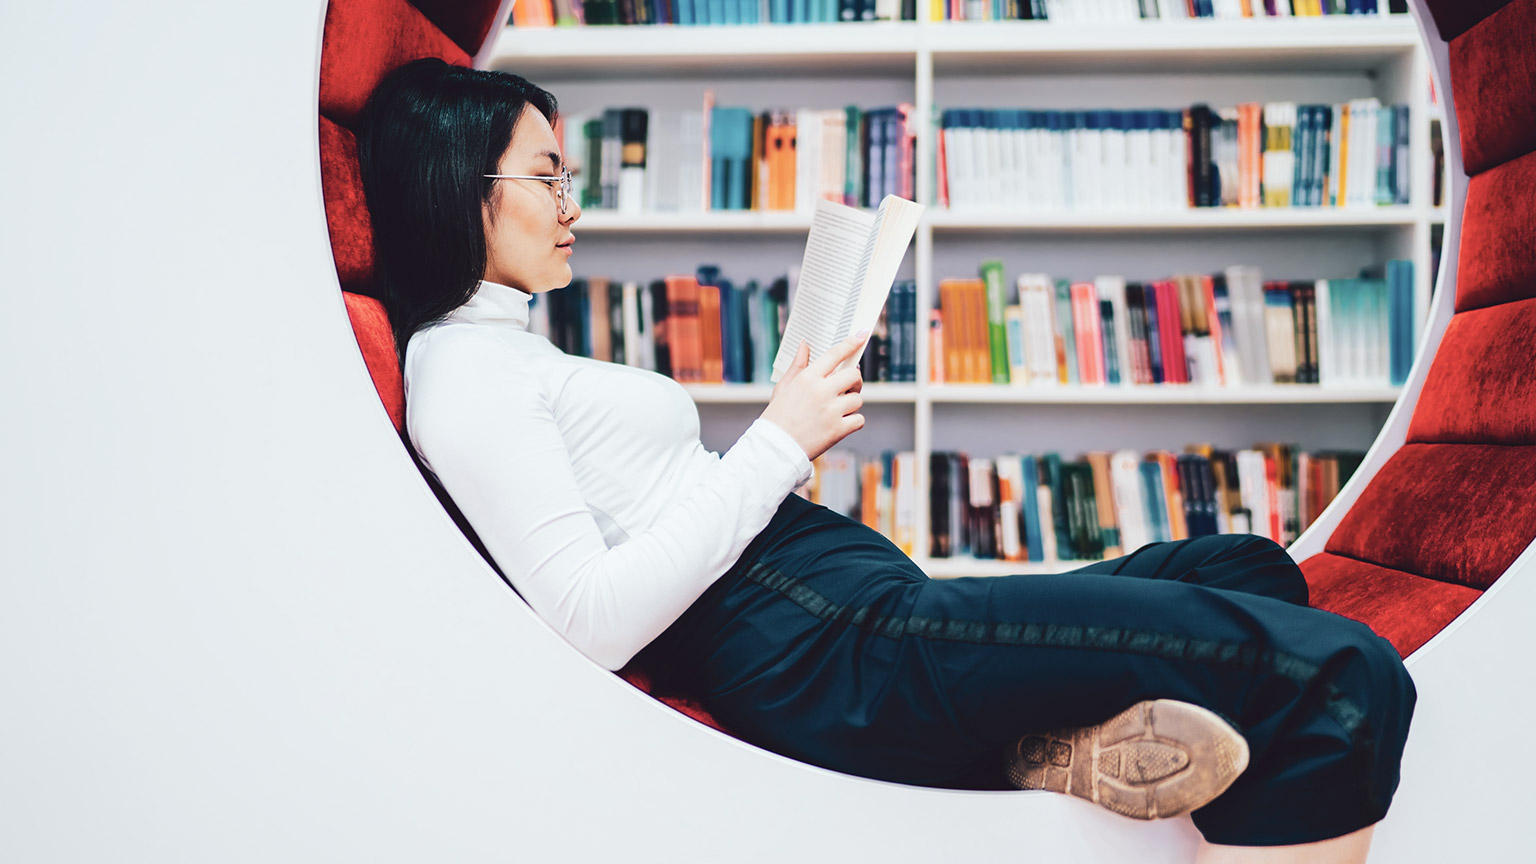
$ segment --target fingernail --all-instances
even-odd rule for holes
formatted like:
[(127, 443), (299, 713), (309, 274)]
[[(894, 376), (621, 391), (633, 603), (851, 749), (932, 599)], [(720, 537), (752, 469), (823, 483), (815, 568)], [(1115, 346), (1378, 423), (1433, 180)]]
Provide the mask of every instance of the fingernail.
[(853, 341), (860, 341), (869, 336), (872, 331), (870, 329), (866, 329), (852, 335)]

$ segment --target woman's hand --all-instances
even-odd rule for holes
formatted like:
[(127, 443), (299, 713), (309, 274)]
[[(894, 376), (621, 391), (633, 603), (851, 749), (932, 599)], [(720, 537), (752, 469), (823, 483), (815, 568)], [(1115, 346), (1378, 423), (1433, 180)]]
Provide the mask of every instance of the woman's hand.
[(867, 332), (855, 335), (831, 347), (812, 364), (808, 362), (809, 345), (802, 341), (789, 368), (777, 383), (762, 417), (771, 421), (788, 433), (813, 460), (851, 433), (863, 427), (865, 417), (857, 412), (862, 406), (862, 377), (856, 362), (837, 372), (832, 371), (845, 360), (856, 355), (866, 343)]

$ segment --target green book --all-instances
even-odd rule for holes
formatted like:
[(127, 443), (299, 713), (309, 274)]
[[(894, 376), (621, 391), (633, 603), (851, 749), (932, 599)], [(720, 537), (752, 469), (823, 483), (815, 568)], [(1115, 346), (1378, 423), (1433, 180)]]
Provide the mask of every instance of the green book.
[(845, 110), (846, 119), (845, 136), (845, 171), (844, 204), (853, 207), (863, 207), (863, 154), (861, 150), (861, 110), (855, 106), (847, 106)]
[(1048, 452), (1043, 455), (1041, 461), (1045, 468), (1046, 484), (1050, 487), (1052, 510), (1051, 517), (1056, 536), (1057, 559), (1067, 560), (1073, 557), (1072, 551), (1073, 547), (1069, 516), (1070, 512), (1065, 490), (1067, 485), (1064, 478), (1064, 468), (1060, 453)]
[(1002, 261), (994, 259), (982, 262), (979, 272), (986, 285), (988, 330), (993, 384), (1009, 384), (1011, 380), (1005, 320), (1005, 310), (1007, 303), (1006, 289)]

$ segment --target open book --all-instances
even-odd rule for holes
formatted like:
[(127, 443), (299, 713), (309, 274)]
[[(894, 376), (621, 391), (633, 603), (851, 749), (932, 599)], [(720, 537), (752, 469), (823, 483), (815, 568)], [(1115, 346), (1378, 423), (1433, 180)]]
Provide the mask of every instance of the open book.
[[(862, 330), (874, 328), (924, 207), (904, 198), (888, 194), (873, 214), (823, 199), (817, 201), (795, 295), (769, 381), (777, 383), (792, 364), (801, 341), (809, 342), (811, 362), (838, 342)], [(857, 353), (842, 366), (859, 362)]]

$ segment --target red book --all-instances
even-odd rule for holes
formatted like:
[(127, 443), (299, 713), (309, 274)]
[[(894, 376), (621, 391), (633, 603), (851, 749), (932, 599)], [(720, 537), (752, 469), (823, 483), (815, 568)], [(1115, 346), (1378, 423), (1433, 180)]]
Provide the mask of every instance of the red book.
[(1177, 294), (1177, 285), (1168, 279), (1155, 283), (1157, 310), (1164, 383), (1189, 383), (1188, 372), (1183, 346), (1181, 318)]

